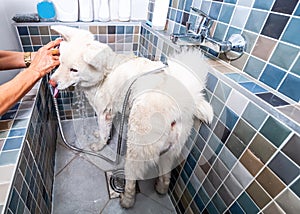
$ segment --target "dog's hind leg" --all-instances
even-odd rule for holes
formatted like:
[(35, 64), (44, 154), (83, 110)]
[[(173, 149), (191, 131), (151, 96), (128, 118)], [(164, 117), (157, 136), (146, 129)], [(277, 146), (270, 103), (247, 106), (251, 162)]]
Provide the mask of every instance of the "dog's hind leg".
[(129, 208), (133, 206), (135, 202), (136, 186), (136, 180), (126, 180), (125, 189), (124, 193), (121, 193), (120, 196), (120, 205), (124, 208)]

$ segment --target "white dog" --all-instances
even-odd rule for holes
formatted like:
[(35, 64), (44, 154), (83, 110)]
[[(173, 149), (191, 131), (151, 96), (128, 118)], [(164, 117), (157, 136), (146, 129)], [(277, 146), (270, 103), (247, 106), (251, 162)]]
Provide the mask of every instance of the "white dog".
[[(145, 178), (147, 171), (152, 168), (158, 169), (148, 173), (148, 176), (158, 177), (155, 188), (158, 193), (163, 194), (167, 193), (170, 180), (170, 173), (176, 162), (193, 125), (194, 116), (207, 123), (211, 123), (213, 116), (212, 108), (203, 96), (203, 92), (208, 68), (201, 58), (200, 54), (187, 52), (179, 54), (169, 59), (167, 66), (160, 62), (151, 61), (145, 58), (128, 55), (116, 54), (108, 45), (97, 42), (89, 31), (63, 26), (53, 26), (52, 29), (63, 35), (64, 39), (60, 46), (60, 65), (51, 78), (50, 82), (59, 89), (65, 89), (72, 85), (78, 85), (84, 92), (87, 98), (97, 115), (100, 132), (100, 143), (91, 145), (93, 150), (100, 150), (108, 142), (114, 116), (121, 111), (125, 101), (128, 105), (127, 117), (128, 115), (127, 148), (125, 162), (125, 176), (126, 180), (125, 191), (121, 196), (120, 203), (122, 207), (128, 208), (133, 206), (135, 201), (135, 190), (136, 180)], [(125, 95), (130, 95), (126, 101)]]

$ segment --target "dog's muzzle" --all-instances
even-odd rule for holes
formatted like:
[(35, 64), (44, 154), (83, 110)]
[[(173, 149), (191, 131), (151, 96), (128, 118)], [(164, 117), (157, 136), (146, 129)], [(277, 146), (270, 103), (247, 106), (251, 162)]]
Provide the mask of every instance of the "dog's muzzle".
[(58, 97), (58, 94), (59, 90), (57, 88), (57, 84), (54, 80), (50, 79), (49, 82), (49, 83), (52, 87), (53, 96), (56, 98)]

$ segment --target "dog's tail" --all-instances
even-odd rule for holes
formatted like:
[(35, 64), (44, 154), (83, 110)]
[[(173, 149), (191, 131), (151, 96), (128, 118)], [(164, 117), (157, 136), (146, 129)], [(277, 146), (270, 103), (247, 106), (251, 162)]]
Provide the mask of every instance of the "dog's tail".
[[(206, 101), (203, 93), (206, 83), (207, 75), (210, 69), (210, 68), (206, 62), (204, 57), (200, 50), (192, 49), (187, 48), (178, 53), (176, 53), (168, 59), (168, 63), (171, 64), (174, 62), (178, 62), (185, 67), (186, 67), (189, 74), (185, 73), (185, 74), (180, 73), (180, 77), (192, 95), (195, 103), (195, 110), (194, 115), (201, 120), (207, 123), (211, 123), (213, 118), (213, 110), (210, 104)], [(181, 71), (184, 72), (186, 71)]]

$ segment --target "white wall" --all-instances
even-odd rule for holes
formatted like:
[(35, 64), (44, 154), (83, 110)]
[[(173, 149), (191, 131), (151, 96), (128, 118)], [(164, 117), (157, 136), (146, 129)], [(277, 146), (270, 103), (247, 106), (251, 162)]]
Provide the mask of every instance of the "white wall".
[[(12, 24), (13, 23), (12, 18), (15, 14), (36, 13), (36, 4), (41, 0), (0, 0), (0, 15), (1, 13), (0, 20), (0, 50), (22, 50), (18, 43), (18, 40), (16, 34), (15, 29)], [(131, 16), (133, 20), (144, 20), (147, 18), (148, 0), (132, 0), (132, 9)], [(114, 19), (117, 13), (116, 9), (112, 8), (111, 13)], [(111, 5), (116, 6), (119, 0), (111, 0)]]

